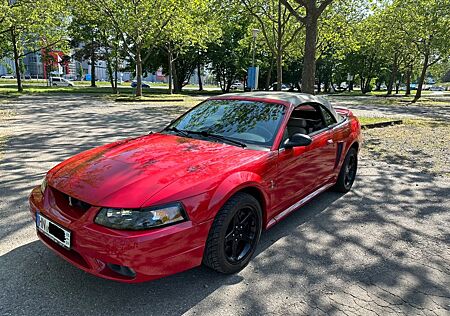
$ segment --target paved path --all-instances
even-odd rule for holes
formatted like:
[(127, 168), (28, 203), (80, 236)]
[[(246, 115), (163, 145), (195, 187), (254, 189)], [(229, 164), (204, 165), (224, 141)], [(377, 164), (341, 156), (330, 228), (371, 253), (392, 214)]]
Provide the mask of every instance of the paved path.
[(357, 116), (376, 117), (382, 117), (419, 118), (424, 118), (449, 122), (450, 120), (450, 97), (434, 97), (438, 100), (448, 100), (448, 104), (442, 104), (442, 103), (431, 106), (424, 106), (408, 104), (401, 105), (387, 104), (386, 105), (380, 104), (380, 101), (386, 101), (385, 98), (379, 97), (377, 98), (369, 96), (356, 96), (352, 97), (344, 96), (330, 96), (328, 97), (334, 105), (347, 107), (352, 109)]
[(353, 190), (345, 195), (326, 192), (263, 235), (256, 257), (247, 268), (237, 275), (223, 276), (202, 267), (153, 282), (131, 285), (116, 283), (90, 276), (58, 258), (37, 240), (27, 207), (27, 195), (48, 169), (60, 161), (84, 149), (125, 137), (138, 135), (159, 128), (185, 109), (178, 107), (158, 107), (140, 104), (110, 104), (88, 96), (83, 99), (67, 95), (63, 96), (23, 97), (10, 104), (18, 112), (14, 121), (0, 122), (0, 130), (9, 133), (4, 155), (0, 162), (0, 315), (59, 315), (63, 314), (86, 315), (162, 315), (193, 314), (224, 315), (345, 314), (372, 315), (403, 314), (450, 315), (450, 182), (416, 170), (362, 157), (357, 181)]

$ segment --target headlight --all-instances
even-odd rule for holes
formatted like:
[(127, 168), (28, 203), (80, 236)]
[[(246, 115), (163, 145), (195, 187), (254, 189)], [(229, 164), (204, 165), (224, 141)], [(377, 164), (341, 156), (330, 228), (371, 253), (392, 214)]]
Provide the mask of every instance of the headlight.
[(106, 208), (102, 208), (95, 218), (95, 223), (111, 228), (123, 230), (142, 230), (151, 228), (164, 226), (178, 222), (185, 221), (187, 217), (181, 204), (179, 203), (174, 203), (168, 205), (156, 207), (152, 207), (140, 209), (126, 209)]
[(46, 188), (47, 188), (47, 179), (45, 176), (40, 186), (40, 189), (42, 193), (44, 193)]

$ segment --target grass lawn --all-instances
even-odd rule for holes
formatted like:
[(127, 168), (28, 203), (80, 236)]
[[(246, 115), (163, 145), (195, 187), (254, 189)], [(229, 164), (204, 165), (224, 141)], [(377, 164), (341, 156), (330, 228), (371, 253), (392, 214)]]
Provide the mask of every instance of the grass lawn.
[[(52, 87), (42, 86), (24, 85), (24, 90), (22, 93), (18, 93), (15, 85), (0, 85), (0, 97), (10, 96), (10, 97), (28, 94), (59, 94), (63, 93), (80, 94), (95, 94), (112, 95), (112, 91), (111, 87), (107, 86), (92, 87), (86, 86), (64, 87)], [(220, 93), (220, 91), (201, 91), (185, 88), (181, 95), (215, 95)], [(144, 96), (149, 96), (156, 95), (160, 96), (165, 95), (169, 95), (166, 91), (162, 89), (144, 88), (143, 91)], [(132, 96), (136, 90), (128, 86), (118, 86), (119, 95), (125, 95)]]
[(387, 117), (358, 117), (359, 122), (360, 120), (361, 125), (373, 124), (383, 122), (388, 122), (398, 120), (397, 118)]

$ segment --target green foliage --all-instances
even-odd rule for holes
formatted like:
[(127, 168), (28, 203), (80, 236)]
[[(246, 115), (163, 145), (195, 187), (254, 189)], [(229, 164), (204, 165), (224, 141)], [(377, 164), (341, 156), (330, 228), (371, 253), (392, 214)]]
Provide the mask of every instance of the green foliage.
[(246, 75), (248, 65), (250, 65), (251, 49), (248, 39), (251, 35), (248, 31), (252, 21), (250, 15), (238, 5), (231, 2), (219, 2), (215, 8), (218, 13), (217, 17), (221, 22), (222, 20), (220, 38), (210, 44), (205, 55), (211, 64), (211, 69), (215, 74), (218, 82), (223, 92), (228, 92), (233, 81), (236, 80), (243, 80)]

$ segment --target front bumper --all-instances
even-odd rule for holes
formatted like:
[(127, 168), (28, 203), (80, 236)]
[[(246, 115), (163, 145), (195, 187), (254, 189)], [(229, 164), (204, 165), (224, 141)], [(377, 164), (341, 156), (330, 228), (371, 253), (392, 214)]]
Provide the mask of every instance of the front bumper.
[[(51, 192), (47, 189), (45, 193), (47, 198), (40, 192), (40, 187), (35, 187), (29, 196), (30, 212), (35, 220), (37, 211), (56, 223), (72, 231), (71, 249), (67, 249), (57, 244), (37, 230), (37, 234), (44, 244), (54, 251), (60, 256), (80, 269), (99, 277), (129, 283), (134, 283), (153, 280), (189, 269), (201, 264), (206, 240), (212, 221), (206, 222), (196, 225), (189, 221), (167, 227), (143, 231), (120, 231), (107, 228), (93, 223), (99, 208), (92, 207), (81, 218), (74, 218), (58, 209), (57, 205), (52, 202)], [(110, 269), (111, 265), (117, 265), (129, 268), (135, 272), (135, 276), (127, 276)]]

